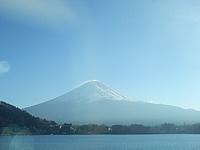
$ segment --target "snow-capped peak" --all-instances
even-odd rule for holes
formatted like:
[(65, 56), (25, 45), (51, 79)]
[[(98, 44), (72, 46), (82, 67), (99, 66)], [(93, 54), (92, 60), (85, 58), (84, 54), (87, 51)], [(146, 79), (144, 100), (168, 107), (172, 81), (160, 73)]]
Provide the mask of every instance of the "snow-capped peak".
[(111, 100), (118, 100), (118, 101), (122, 100), (126, 100), (130, 101), (131, 99), (118, 93), (118, 92), (113, 91), (112, 89), (103, 83), (97, 80), (92, 80), (85, 82), (75, 89), (68, 93), (62, 96), (55, 99), (53, 100), (59, 101), (63, 101), (70, 100), (75, 101), (79, 103), (83, 102), (87, 102), (86, 103), (95, 101), (108, 99)]

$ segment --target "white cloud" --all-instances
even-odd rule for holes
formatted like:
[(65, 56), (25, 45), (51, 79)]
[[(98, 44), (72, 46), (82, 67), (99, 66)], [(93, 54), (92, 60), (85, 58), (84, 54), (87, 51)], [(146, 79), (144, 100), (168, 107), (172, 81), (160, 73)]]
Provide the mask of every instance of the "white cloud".
[(10, 70), (10, 66), (8, 62), (6, 61), (0, 61), (0, 73), (5, 73), (9, 71)]

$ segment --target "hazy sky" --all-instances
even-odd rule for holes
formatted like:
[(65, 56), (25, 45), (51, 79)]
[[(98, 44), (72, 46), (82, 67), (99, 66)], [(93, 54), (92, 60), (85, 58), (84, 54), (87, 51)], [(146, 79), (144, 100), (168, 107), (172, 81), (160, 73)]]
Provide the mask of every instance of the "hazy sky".
[(46, 101), (61, 95), (69, 91), (81, 83), (87, 80), (96, 79), (105, 83), (115, 90), (135, 99), (149, 101), (156, 103), (168, 104), (186, 108), (192, 108), (200, 110), (200, 8), (200, 0), (194, 0), (99, 0), (0, 0), (0, 100), (13, 104), (21, 108)]

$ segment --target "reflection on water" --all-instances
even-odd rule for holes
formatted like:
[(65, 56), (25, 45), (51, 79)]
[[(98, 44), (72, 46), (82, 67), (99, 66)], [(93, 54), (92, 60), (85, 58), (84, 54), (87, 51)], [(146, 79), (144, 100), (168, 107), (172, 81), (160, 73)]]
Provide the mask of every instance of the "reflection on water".
[(33, 146), (34, 143), (33, 138), (29, 137), (27, 142), (29, 143), (24, 143), (27, 141), (24, 141), (24, 137), (20, 136), (14, 136), (14, 137), (11, 141), (10, 148), (9, 149), (13, 150), (11, 149), (17, 150), (33, 150), (34, 149)]
[(0, 150), (34, 150), (34, 138), (36, 137), (32, 136), (3, 136), (1, 137), (0, 138)]

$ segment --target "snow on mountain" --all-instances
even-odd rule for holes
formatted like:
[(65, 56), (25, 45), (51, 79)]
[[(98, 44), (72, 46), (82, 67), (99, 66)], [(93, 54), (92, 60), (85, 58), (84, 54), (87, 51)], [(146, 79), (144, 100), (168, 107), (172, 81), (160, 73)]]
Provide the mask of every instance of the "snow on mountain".
[(149, 124), (159, 124), (167, 122), (172, 123), (180, 124), (185, 123), (195, 123), (200, 122), (200, 113), (199, 111), (183, 109), (178, 107), (151, 103), (140, 101), (134, 101), (134, 100), (116, 92), (109, 87), (99, 81), (93, 80), (84, 83), (70, 92), (63, 95), (52, 100), (36, 105), (24, 109), (33, 115), (38, 117), (56, 121), (59, 123), (87, 124), (89, 123), (108, 124), (130, 124), (137, 123), (146, 125)]
[(125, 100), (129, 101), (133, 100), (116, 92), (106, 85), (99, 81), (95, 80), (91, 80), (89, 81), (88, 81), (78, 87), (70, 92), (59, 97), (53, 100), (52, 102), (65, 101), (72, 101), (78, 103), (88, 103), (100, 100), (118, 100), (116, 101)]

